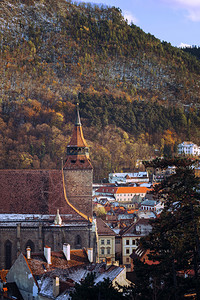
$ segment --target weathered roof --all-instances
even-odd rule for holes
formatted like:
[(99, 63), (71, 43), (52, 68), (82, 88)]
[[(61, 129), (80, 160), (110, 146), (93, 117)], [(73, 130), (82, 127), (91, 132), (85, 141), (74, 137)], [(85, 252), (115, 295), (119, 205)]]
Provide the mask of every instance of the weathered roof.
[(126, 236), (132, 234), (134, 231), (134, 234), (138, 235), (138, 233), (134, 230), (136, 227), (137, 226), (142, 226), (140, 225), (146, 226), (150, 226), (149, 221), (149, 219), (139, 218), (141, 219), (139, 219), (135, 222), (134, 222), (128, 227), (122, 230), (120, 233), (122, 236)]
[(70, 260), (66, 260), (66, 258), (63, 252), (64, 251), (55, 252), (51, 251), (51, 258), (52, 264), (47, 263), (43, 253), (32, 253), (31, 255), (31, 259), (27, 260), (27, 262), (34, 276), (39, 275), (45, 274), (46, 272), (50, 272), (56, 269), (68, 269), (72, 267), (75, 267), (84, 265), (89, 264), (89, 262), (87, 254), (85, 250), (86, 249), (79, 249), (75, 250), (71, 250), (70, 253)]
[(97, 227), (97, 231), (98, 235), (101, 235), (106, 236), (104, 235), (111, 236), (115, 236), (115, 234), (111, 228), (100, 218), (97, 218), (96, 221)]
[(80, 220), (84, 219), (73, 209), (73, 208), (69, 206), (65, 199), (64, 194), (62, 174), (61, 170), (0, 170), (0, 200), (1, 204), (0, 209), (0, 214), (27, 214), (56, 215), (56, 209), (59, 209), (61, 215), (66, 214), (73, 216), (73, 218)]

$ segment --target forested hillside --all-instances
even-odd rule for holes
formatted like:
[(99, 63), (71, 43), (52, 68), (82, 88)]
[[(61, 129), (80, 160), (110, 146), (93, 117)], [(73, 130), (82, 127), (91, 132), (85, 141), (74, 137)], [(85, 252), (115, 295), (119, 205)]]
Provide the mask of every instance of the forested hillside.
[(134, 24), (128, 25), (118, 8), (85, 4), (74, 4), (70, 1), (60, 0), (2, 0), (0, 4), (0, 101), (1, 105), (0, 116), (0, 168), (59, 168), (71, 133), (74, 118), (75, 102), (79, 101), (85, 136), (91, 148), (91, 156), (95, 171), (95, 179), (103, 179), (109, 171), (133, 170), (137, 159), (147, 159), (153, 155), (172, 154), (176, 148), (177, 143), (189, 139), (200, 144), (200, 117), (199, 113), (200, 97), (200, 61), (194, 56), (157, 39), (153, 36), (145, 33)]
[(186, 47), (181, 49), (186, 52), (191, 54), (196, 57), (200, 60), (200, 47), (194, 46), (190, 47)]

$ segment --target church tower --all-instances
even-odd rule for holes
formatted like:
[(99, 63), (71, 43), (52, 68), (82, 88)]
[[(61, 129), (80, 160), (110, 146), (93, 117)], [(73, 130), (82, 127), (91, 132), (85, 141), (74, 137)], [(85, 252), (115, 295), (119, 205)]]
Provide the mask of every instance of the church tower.
[(82, 128), (79, 111), (79, 106), (77, 103), (76, 119), (71, 139), (67, 147), (67, 154), (63, 169), (65, 181), (66, 194), (69, 201), (73, 206), (88, 217), (92, 217), (92, 194), (93, 172), (93, 168), (90, 161), (89, 154), (88, 146), (84, 138)]

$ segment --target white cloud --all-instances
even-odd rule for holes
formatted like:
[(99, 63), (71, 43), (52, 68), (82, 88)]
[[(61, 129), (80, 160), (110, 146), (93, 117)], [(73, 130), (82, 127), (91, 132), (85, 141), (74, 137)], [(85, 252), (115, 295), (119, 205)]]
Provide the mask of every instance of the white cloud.
[(182, 48), (191, 47), (191, 45), (183, 43), (182, 43), (177, 47)]
[(186, 11), (186, 15), (188, 19), (194, 22), (199, 22), (200, 20), (200, 0), (161, 0), (168, 4), (175, 9), (180, 10), (184, 10)]
[(180, 3), (182, 5), (189, 7), (200, 7), (200, 0), (175, 0), (175, 2)]
[(193, 10), (189, 10), (188, 13), (188, 18), (193, 21), (196, 22), (200, 22), (200, 7), (199, 9)]
[(138, 22), (137, 18), (134, 16), (133, 15), (130, 11), (123, 11), (124, 19), (128, 21), (129, 25), (132, 21), (133, 24), (137, 24)]
[(200, 9), (200, 0), (160, 0), (173, 6), (175, 6), (181, 8), (197, 8), (199, 7)]

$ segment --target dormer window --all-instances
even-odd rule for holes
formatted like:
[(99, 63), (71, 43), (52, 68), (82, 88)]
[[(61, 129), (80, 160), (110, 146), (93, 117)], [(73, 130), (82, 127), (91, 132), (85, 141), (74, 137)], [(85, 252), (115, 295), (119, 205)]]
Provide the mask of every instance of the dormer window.
[(75, 164), (76, 162), (76, 160), (71, 160), (71, 163)]
[(85, 163), (85, 160), (80, 160), (80, 163), (83, 164)]

